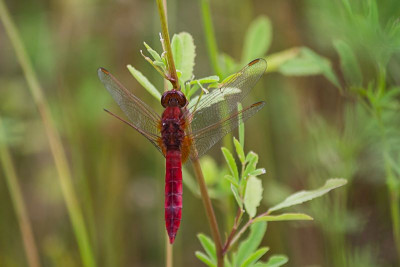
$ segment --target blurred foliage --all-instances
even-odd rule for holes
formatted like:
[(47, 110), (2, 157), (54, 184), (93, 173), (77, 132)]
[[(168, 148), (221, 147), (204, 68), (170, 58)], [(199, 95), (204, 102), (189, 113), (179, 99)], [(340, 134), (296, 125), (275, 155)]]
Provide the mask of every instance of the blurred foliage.
[[(266, 167), (267, 174), (256, 178), (262, 182), (264, 198), (256, 210), (266, 210), (302, 188), (319, 188), (330, 177), (343, 177), (350, 181), (348, 185), (306, 205), (293, 208), (295, 213), (309, 213), (314, 219), (313, 223), (269, 224), (265, 237), (254, 241), (252, 253), (246, 255), (241, 246), (234, 247), (235, 259), (256, 259), (272, 266), (278, 266), (289, 258), (285, 266), (398, 266), (400, 253), (396, 250), (399, 206), (400, 148), (398, 115), (400, 84), (399, 26), (400, 6), (397, 0), (336, 1), (322, 0), (282, 1), (169, 1), (170, 33), (190, 32), (196, 47), (196, 64), (191, 72), (180, 74), (184, 83), (194, 74), (197, 80), (190, 86), (204, 87), (200, 77), (211, 77), (206, 85), (221, 81), (255, 57), (265, 57), (269, 64), (266, 77), (256, 86), (249, 98), (267, 100), (266, 108), (247, 124), (245, 151), (258, 151), (258, 165)], [(98, 266), (161, 266), (164, 261), (163, 179), (164, 171), (163, 159), (141, 136), (105, 114), (103, 108), (118, 109), (95, 76), (98, 66), (108, 67), (145, 102), (161, 111), (160, 103), (139, 87), (150, 87), (133, 81), (125, 66), (131, 64), (130, 72), (140, 81), (140, 73), (153, 85), (152, 92), (162, 92), (163, 80), (142, 57), (138, 51), (144, 47), (162, 51), (157, 34), (160, 30), (155, 1), (6, 1), (46, 95), (70, 163), (74, 185), (89, 233)], [(43, 266), (81, 266), (81, 260), (63, 199), (44, 129), (9, 40), (1, 23), (0, 30), (0, 112), (9, 147)], [(199, 235), (201, 246), (195, 236), (199, 232), (209, 232), (201, 201), (190, 192), (196, 192), (196, 183), (190, 183), (191, 168), (186, 166), (184, 204), (182, 225), (174, 247), (175, 266), (200, 266), (192, 251), (213, 247), (205, 236)], [(223, 162), (225, 156), (216, 148), (201, 160), (222, 229), (231, 229), (236, 209), (235, 198), (230, 196), (229, 170)], [(22, 256), (23, 245), (16, 215), (2, 168), (0, 175), (0, 266), (27, 266), (26, 258)], [(253, 224), (245, 242), (258, 231), (266, 232), (266, 221)], [(225, 145), (231, 153), (236, 149), (229, 138)], [(186, 42), (176, 37), (174, 48)], [(234, 161), (240, 164), (240, 156)]]

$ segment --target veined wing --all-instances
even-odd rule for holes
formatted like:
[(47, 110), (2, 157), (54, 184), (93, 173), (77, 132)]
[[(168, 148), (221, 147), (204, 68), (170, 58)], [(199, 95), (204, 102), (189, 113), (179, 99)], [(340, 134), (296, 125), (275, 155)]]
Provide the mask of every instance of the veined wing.
[(191, 120), (191, 127), (193, 132), (197, 132), (206, 127), (214, 124), (229, 116), (229, 114), (237, 109), (237, 103), (241, 102), (244, 98), (255, 85), (265, 71), (268, 63), (263, 59), (260, 58), (252, 61), (240, 71), (230, 77), (227, 82), (220, 87), (201, 97), (201, 98), (198, 104), (195, 97), (189, 105), (188, 110)]
[(191, 134), (191, 140), (193, 140), (192, 149), (191, 147), (190, 156), (192, 158), (196, 158), (201, 156), (205, 153), (224, 136), (236, 128), (241, 120), (244, 122), (251, 117), (261, 109), (262, 109), (266, 102), (258, 102), (244, 109), (239, 112), (234, 113), (214, 124), (210, 125)]
[[(122, 85), (119, 81), (104, 68), (98, 68), (98, 76), (100, 80), (126, 115), (129, 119), (131, 123), (126, 123), (131, 126), (143, 135), (161, 151), (160, 144), (161, 137), (159, 125), (160, 125), (160, 119), (159, 115)], [(112, 115), (114, 116), (123, 121), (124, 120), (113, 114)]]

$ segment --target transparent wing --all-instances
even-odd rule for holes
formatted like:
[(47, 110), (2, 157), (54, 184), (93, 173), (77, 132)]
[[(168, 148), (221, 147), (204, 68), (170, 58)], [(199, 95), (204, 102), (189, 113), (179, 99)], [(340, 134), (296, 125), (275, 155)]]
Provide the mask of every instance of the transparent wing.
[(224, 136), (236, 128), (241, 120), (244, 122), (251, 117), (261, 109), (262, 109), (266, 102), (258, 102), (238, 112), (235, 112), (229, 116), (223, 119), (196, 132), (193, 132), (190, 138), (191, 138), (193, 143), (190, 153), (190, 158), (196, 158), (201, 156), (205, 153)]
[[(126, 115), (129, 119), (131, 123), (126, 123), (131, 126), (143, 135), (161, 151), (160, 144), (161, 137), (159, 125), (160, 125), (160, 119), (159, 115), (122, 85), (119, 81), (104, 68), (98, 68), (98, 76), (100, 80)], [(114, 116), (123, 121), (124, 120), (113, 114), (112, 115)]]
[(196, 132), (208, 126), (216, 123), (229, 116), (229, 114), (237, 108), (237, 103), (241, 102), (254, 86), (264, 73), (267, 67), (267, 62), (263, 59), (256, 59), (251, 62), (240, 71), (230, 77), (223, 85), (207, 94), (202, 96), (198, 102), (198, 97), (193, 98), (188, 107), (188, 113), (190, 114), (192, 131)]

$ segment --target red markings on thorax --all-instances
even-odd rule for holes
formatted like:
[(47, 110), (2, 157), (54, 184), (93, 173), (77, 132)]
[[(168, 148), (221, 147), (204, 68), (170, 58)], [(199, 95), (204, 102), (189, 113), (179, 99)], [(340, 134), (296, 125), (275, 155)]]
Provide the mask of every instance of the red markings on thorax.
[(167, 107), (163, 113), (161, 121), (161, 129), (162, 141), (167, 151), (170, 150), (180, 150), (182, 142), (184, 135), (184, 121), (182, 118), (182, 112), (180, 108), (176, 106), (172, 107)]

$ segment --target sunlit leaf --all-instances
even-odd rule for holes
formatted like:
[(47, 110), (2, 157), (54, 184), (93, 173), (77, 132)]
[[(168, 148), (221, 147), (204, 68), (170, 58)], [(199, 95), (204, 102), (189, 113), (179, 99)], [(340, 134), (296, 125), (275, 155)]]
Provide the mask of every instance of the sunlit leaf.
[(176, 69), (180, 70), (182, 73), (181, 79), (184, 81), (190, 80), (193, 75), (193, 70), (195, 62), (194, 62), (196, 54), (195, 53), (195, 47), (194, 43), (193, 38), (189, 33), (185, 32), (178, 33), (173, 36), (171, 44), (173, 53), (174, 60)]
[(250, 172), (254, 171), (258, 162), (258, 155), (255, 153), (251, 151), (247, 154), (245, 162), (246, 161), (247, 164), (245, 170), (243, 174), (243, 178), (247, 177), (248, 176)]
[(244, 205), (247, 212), (251, 218), (255, 216), (257, 211), (257, 207), (259, 206), (262, 199), (262, 195), (263, 191), (262, 183), (260, 179), (255, 177), (256, 176), (250, 176), (247, 181), (246, 192), (245, 190), (244, 201)]
[(127, 67), (130, 72), (141, 85), (153, 96), (157, 99), (159, 100), (161, 99), (161, 95), (160, 93), (152, 83), (139, 71), (132, 66), (131, 65), (127, 65)]
[(244, 43), (242, 55), (242, 63), (246, 63), (256, 58), (265, 56), (270, 46), (272, 39), (272, 28), (271, 23), (268, 17), (264, 16), (260, 16), (253, 21), (250, 25), (244, 39)]
[(235, 179), (236, 183), (238, 183), (239, 179), (238, 169), (235, 161), (233, 156), (229, 150), (227, 148), (223, 147), (221, 149), (222, 151), (229, 168), (232, 175)]
[(249, 172), (249, 176), (258, 176), (266, 173), (266, 170), (264, 168), (260, 168), (258, 169), (257, 169), (253, 171)]
[(159, 54), (154, 50), (145, 42), (144, 43), (144, 44), (147, 50), (151, 55), (153, 57), (154, 61), (159, 62), (164, 66), (163, 62)]
[(321, 196), (325, 194), (334, 189), (344, 185), (347, 183), (347, 179), (338, 178), (334, 178), (326, 181), (326, 183), (321, 187), (315, 190), (307, 191), (300, 191), (291, 195), (288, 197), (282, 202), (269, 209), (269, 213), (277, 210), (292, 206), (297, 205)]
[(308, 215), (300, 213), (283, 213), (285, 214), (273, 215), (268, 215), (260, 217), (255, 218), (253, 221), (255, 222), (266, 221), (266, 222), (273, 221), (284, 221), (303, 220), (313, 220), (313, 218)]
[(244, 164), (245, 160), (245, 154), (242, 146), (236, 138), (234, 136), (234, 144), (238, 157), (242, 164)]

